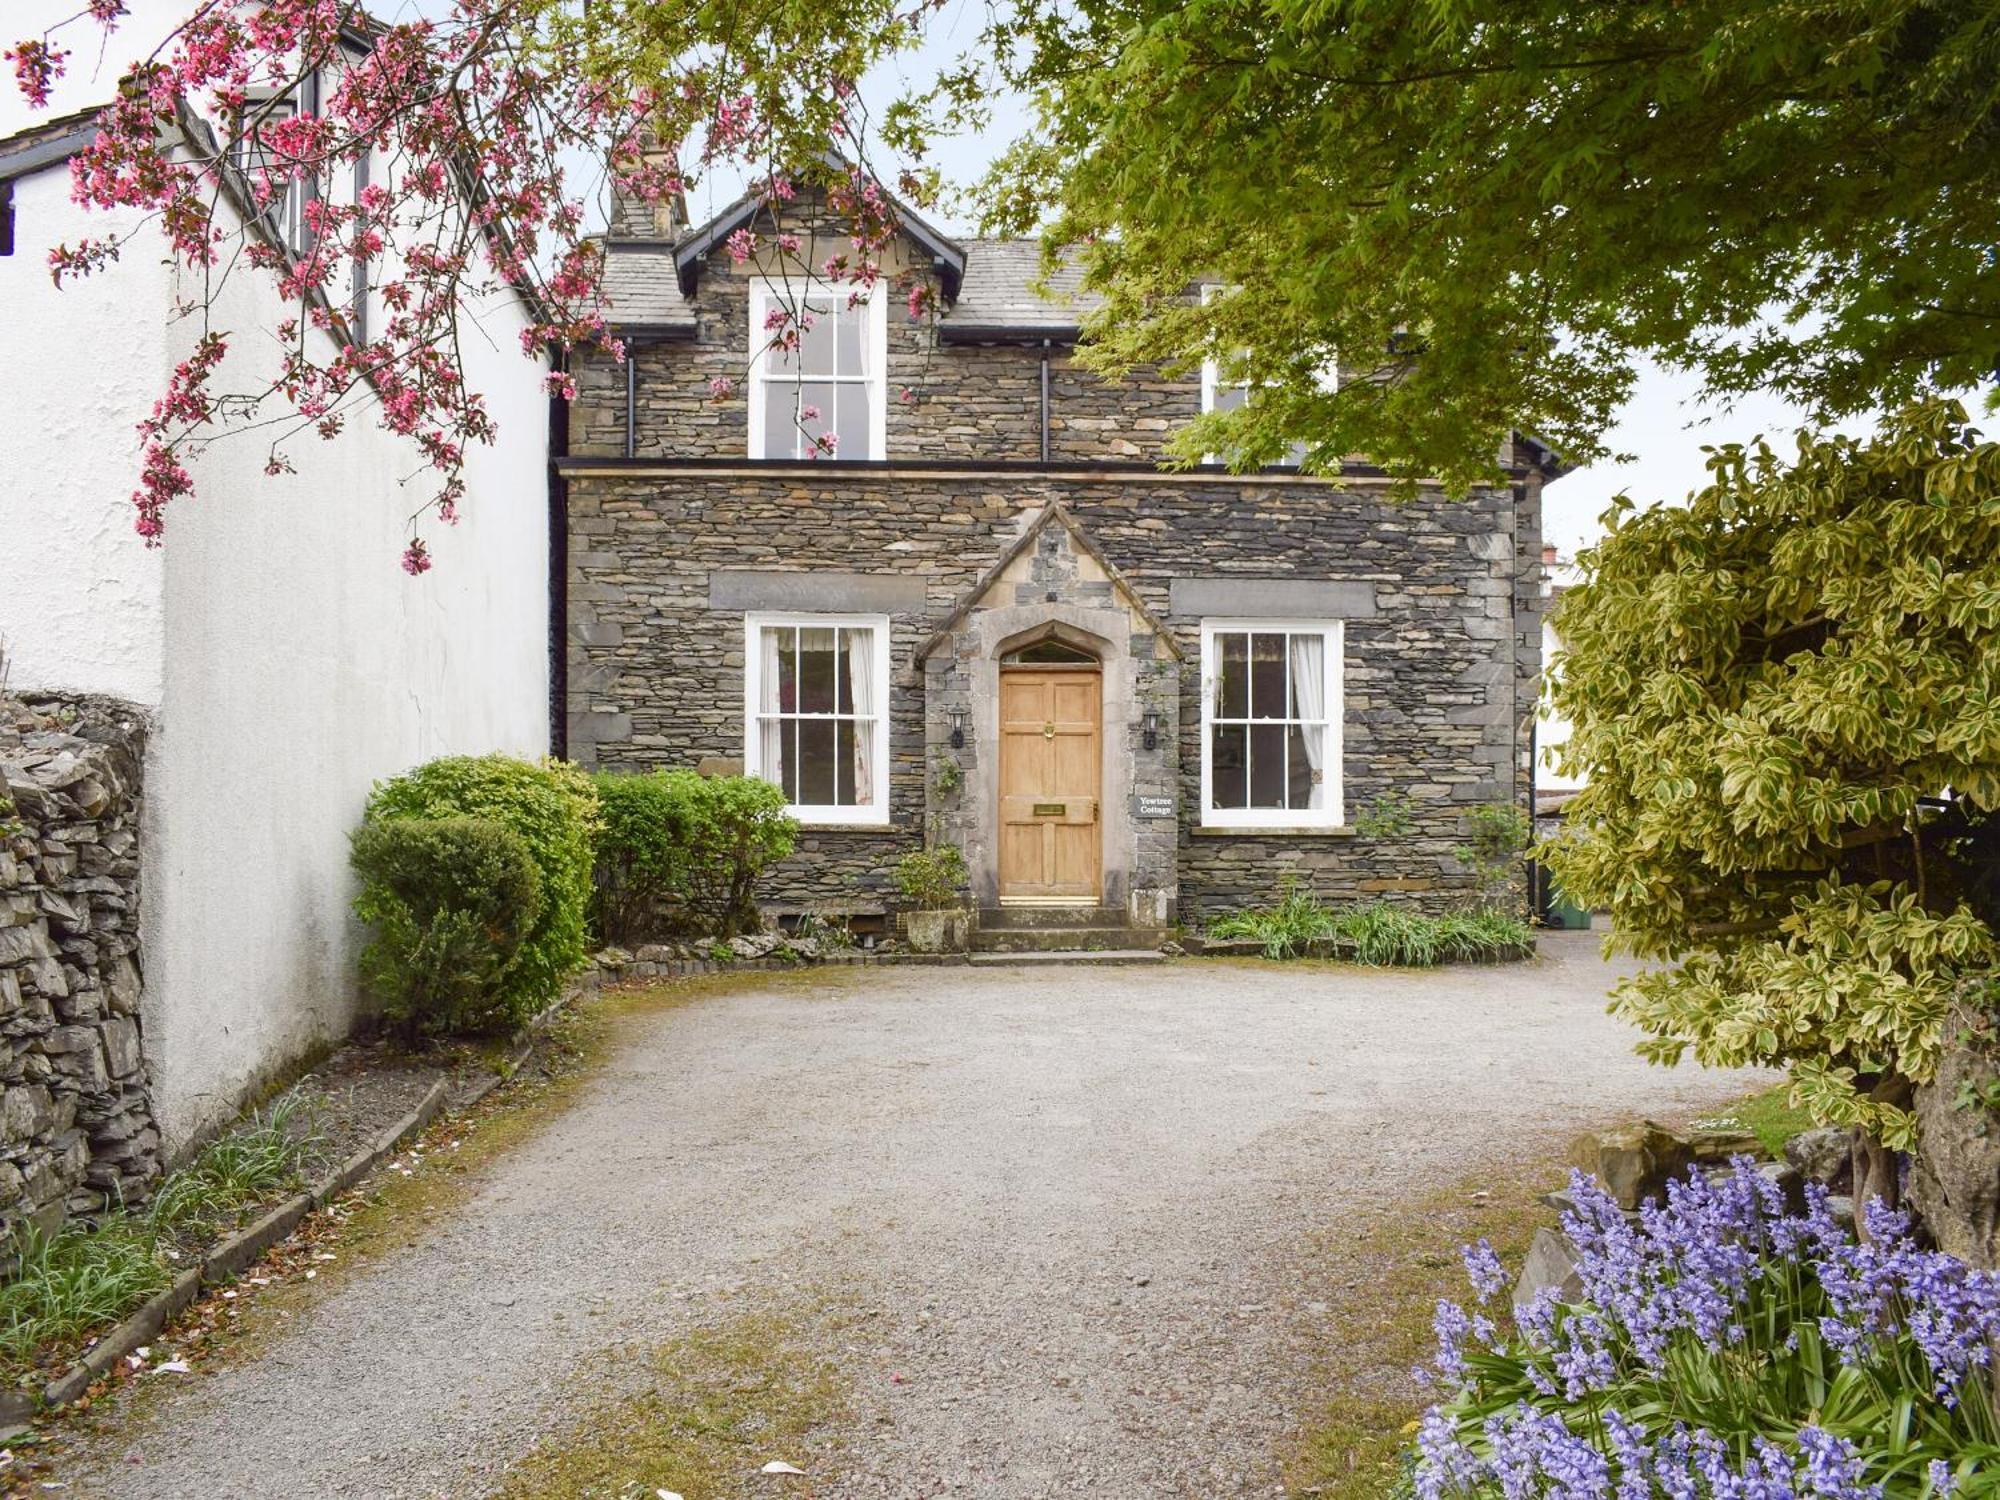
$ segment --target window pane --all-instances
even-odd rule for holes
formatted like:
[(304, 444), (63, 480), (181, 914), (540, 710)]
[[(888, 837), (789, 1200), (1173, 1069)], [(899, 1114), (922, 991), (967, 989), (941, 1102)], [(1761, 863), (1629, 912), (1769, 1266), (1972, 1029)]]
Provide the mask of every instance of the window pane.
[(844, 806), (854, 806), (859, 800), (855, 793), (855, 770), (854, 747), (856, 728), (855, 721), (843, 719), (835, 721), (835, 760), (836, 804)]
[(764, 385), (764, 425), (760, 457), (769, 459), (798, 457), (797, 405), (799, 389), (789, 381), (771, 380)]
[(794, 801), (801, 805), (835, 805), (835, 726), (832, 720), (800, 719), (798, 723), (799, 752), (798, 790)]
[(797, 720), (785, 720), (781, 722), (780, 733), (786, 750), (781, 782), (788, 805), (798, 803), (799, 774)]
[(1211, 410), (1217, 412), (1229, 412), (1244, 407), (1248, 400), (1248, 388), (1240, 385), (1225, 385), (1217, 383), (1211, 390)]
[(829, 382), (806, 381), (799, 386), (799, 420), (803, 430), (798, 436), (799, 452), (802, 456), (811, 456), (813, 452), (813, 440), (833, 428), (835, 413), (833, 405), (836, 387)]
[(843, 300), (835, 335), (837, 365), (835, 371), (844, 378), (868, 375), (866, 342), (864, 334), (868, 321), (867, 307), (865, 303), (848, 310)]
[(798, 704), (798, 676), (797, 631), (789, 627), (780, 627), (775, 630), (778, 640), (778, 685), (774, 707), (787, 713), (796, 711)]
[(871, 715), (875, 705), (874, 662), (874, 632), (872, 628), (843, 628), (840, 632), (842, 645), (839, 712)]
[(1216, 713), (1223, 719), (1240, 719), (1248, 716), (1248, 636), (1240, 632), (1216, 636), (1219, 684)]
[(755, 666), (759, 684), (758, 707), (761, 712), (774, 712), (782, 708), (781, 689), (784, 649), (791, 639), (793, 633), (789, 628), (767, 626), (760, 630), (756, 649), (758, 654)]
[(1286, 636), (1274, 633), (1258, 633), (1251, 637), (1250, 690), (1250, 717), (1262, 719), (1281, 719), (1287, 717), (1288, 696), (1287, 691)]
[(1245, 807), (1247, 802), (1246, 759), (1247, 731), (1243, 726), (1216, 725), (1211, 729), (1211, 789), (1212, 805), (1220, 809)]
[(819, 299), (808, 301), (801, 299), (798, 304), (804, 317), (810, 319), (812, 326), (804, 331), (802, 338), (803, 371), (810, 376), (828, 376), (836, 373), (834, 362), (837, 332), (844, 318), (834, 305)]
[(776, 327), (770, 326), (768, 320), (773, 312), (782, 310), (789, 313), (794, 304), (791, 299), (776, 293), (767, 292), (757, 297), (755, 336), (764, 352), (764, 368), (771, 373), (795, 377), (798, 370), (797, 352), (774, 344), (776, 339), (793, 331), (789, 323)]
[(1326, 768), (1322, 756), (1326, 730), (1321, 725), (1293, 725), (1290, 730), (1289, 753), (1288, 806), (1294, 810), (1325, 807), (1325, 790)]
[(835, 709), (835, 693), (834, 630), (830, 627), (800, 628), (798, 674), (799, 678), (798, 711), (808, 713), (832, 713)]
[(1256, 808), (1282, 808), (1286, 806), (1286, 726), (1279, 724), (1254, 724), (1248, 727), (1249, 745), (1249, 806)]
[(859, 383), (844, 383), (837, 387), (836, 401), (838, 442), (837, 456), (845, 459), (864, 460), (873, 457), (870, 446), (871, 432), (870, 410), (873, 387)]

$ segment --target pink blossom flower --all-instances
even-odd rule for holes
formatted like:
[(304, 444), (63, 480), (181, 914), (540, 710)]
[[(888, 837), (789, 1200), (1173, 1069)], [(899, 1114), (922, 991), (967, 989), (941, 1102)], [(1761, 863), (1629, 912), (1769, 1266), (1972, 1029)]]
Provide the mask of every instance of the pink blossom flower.
[(736, 382), (726, 375), (718, 375), (711, 378), (708, 384), (711, 399), (717, 402), (726, 401), (736, 393)]
[(428, 571), (433, 564), (425, 543), (420, 537), (411, 541), (402, 556), (401, 565), (404, 571), (412, 577), (418, 576)]

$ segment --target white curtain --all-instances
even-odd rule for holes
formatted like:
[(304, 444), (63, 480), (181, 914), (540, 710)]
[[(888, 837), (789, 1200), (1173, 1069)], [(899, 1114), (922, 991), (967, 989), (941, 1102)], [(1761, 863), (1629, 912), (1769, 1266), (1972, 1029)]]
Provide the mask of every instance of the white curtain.
[(761, 632), (760, 673), (760, 773), (763, 778), (781, 787), (785, 786), (785, 765), (784, 748), (788, 722), (775, 716), (781, 707), (780, 690), (780, 656), (781, 636), (787, 632), (778, 627), (766, 627)]
[(871, 805), (873, 800), (873, 739), (875, 709), (873, 675), (873, 628), (853, 628), (843, 632), (846, 644), (852, 711), (855, 716), (853, 749), (854, 801), (855, 805)]
[(1295, 717), (1302, 722), (1301, 735), (1312, 774), (1308, 808), (1324, 807), (1325, 789), (1325, 637), (1317, 634), (1295, 634), (1290, 637), (1292, 686)]

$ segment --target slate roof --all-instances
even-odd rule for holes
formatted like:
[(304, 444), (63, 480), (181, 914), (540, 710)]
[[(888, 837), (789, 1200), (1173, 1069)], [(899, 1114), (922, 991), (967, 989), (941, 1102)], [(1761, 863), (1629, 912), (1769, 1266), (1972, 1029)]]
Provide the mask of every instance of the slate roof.
[(696, 324), (691, 302), (682, 294), (671, 242), (664, 240), (609, 240), (603, 285), (609, 321), (624, 329), (657, 329), (664, 333), (693, 333)]
[(98, 105), (61, 116), (38, 121), (32, 126), (0, 139), (0, 180), (11, 180), (64, 162), (93, 142), (98, 131), (97, 119), (105, 106)]
[(1081, 270), (1072, 263), (1058, 268), (1050, 277), (1047, 295), (1034, 290), (1040, 278), (1042, 246), (1036, 239), (980, 239), (966, 242), (966, 268), (959, 298), (940, 321), (946, 338), (968, 339), (976, 330), (1007, 330), (1074, 338), (1082, 315), (1099, 305), (1100, 298), (1080, 294)]
[[(969, 342), (988, 337), (1075, 339), (1082, 315), (1099, 304), (1097, 297), (1078, 294), (1081, 272), (1074, 266), (1059, 268), (1050, 279), (1049, 296), (1035, 291), (1041, 269), (1041, 241), (1029, 239), (971, 239), (956, 242), (964, 254), (963, 276), (956, 301), (948, 303), (939, 324), (946, 340)], [(666, 239), (609, 238), (604, 282), (609, 320), (618, 327), (673, 336), (692, 332), (696, 325), (691, 301), (683, 292), (690, 255), (714, 243), (717, 220), (670, 241)]]

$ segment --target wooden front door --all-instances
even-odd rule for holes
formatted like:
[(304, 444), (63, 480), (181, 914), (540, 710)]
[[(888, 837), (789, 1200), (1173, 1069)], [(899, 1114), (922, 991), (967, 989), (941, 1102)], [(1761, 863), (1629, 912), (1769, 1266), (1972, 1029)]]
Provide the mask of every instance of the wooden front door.
[(1060, 901), (1095, 904), (1100, 898), (1101, 834), (1098, 803), (1101, 784), (1101, 674), (1100, 670), (1005, 668), (1000, 673), (1000, 794), (999, 893), (1002, 899)]

